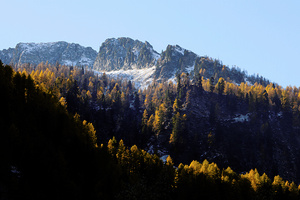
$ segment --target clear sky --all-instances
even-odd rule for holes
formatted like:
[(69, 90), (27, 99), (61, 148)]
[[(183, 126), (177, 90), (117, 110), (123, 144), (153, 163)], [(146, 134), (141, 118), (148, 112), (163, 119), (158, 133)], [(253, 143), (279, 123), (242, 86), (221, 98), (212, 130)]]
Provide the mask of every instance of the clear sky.
[(285, 87), (289, 85), (300, 87), (300, 65), (297, 61), (300, 56), (300, 0), (218, 0), (193, 0), (174, 0), (170, 1), (164, 0), (139, 1), (109, 0), (0, 0), (1, 6), (0, 15), (0, 50), (15, 46), (18, 42), (44, 42), (67, 41), (91, 47), (98, 51), (100, 46), (107, 38), (128, 37), (142, 41), (148, 41), (158, 53), (165, 49), (168, 44), (179, 45), (198, 54), (220, 59), (226, 65), (231, 66), (235, 65), (251, 74), (257, 73)]

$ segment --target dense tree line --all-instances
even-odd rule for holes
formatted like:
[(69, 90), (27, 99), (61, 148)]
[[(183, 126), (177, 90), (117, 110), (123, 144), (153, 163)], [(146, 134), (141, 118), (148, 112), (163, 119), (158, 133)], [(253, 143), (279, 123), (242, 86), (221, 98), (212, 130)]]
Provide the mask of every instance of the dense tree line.
[(265, 173), (261, 175), (256, 169), (240, 175), (236, 173), (229, 167), (225, 169), (221, 169), (214, 163), (210, 163), (205, 159), (201, 164), (197, 161), (193, 161), (188, 165), (179, 164), (179, 166), (175, 167), (171, 157), (169, 155), (164, 163), (156, 154), (152, 155), (138, 148), (135, 144), (130, 148), (124, 146), (123, 140), (118, 141), (114, 138), (108, 141), (107, 147), (109, 152), (119, 165), (122, 175), (120, 191), (115, 194), (116, 199), (197, 199), (201, 198), (216, 199), (299, 199), (299, 187), (293, 182), (284, 181), (280, 176), (275, 176), (272, 181)]
[[(177, 74), (176, 83), (170, 82), (159, 83), (154, 81), (151, 85), (143, 90), (137, 90), (132, 82), (127, 80), (109, 78), (106, 74), (97, 74), (90, 70), (82, 67), (52, 66), (46, 63), (41, 63), (36, 66), (25, 64), (15, 68), (21, 73), (30, 74), (37, 84), (46, 91), (49, 91), (60, 99), (71, 113), (79, 113), (82, 119), (93, 123), (97, 132), (102, 134), (98, 136), (98, 142), (106, 142), (114, 136), (119, 139), (123, 139), (128, 145), (136, 144), (140, 147), (148, 149), (154, 146), (154, 150), (163, 146), (171, 153), (177, 163), (177, 156), (182, 146), (193, 143), (196, 139), (184, 133), (188, 130), (186, 122), (191, 118), (191, 100), (204, 98), (206, 102), (212, 102), (207, 106), (209, 127), (218, 127), (218, 119), (221, 119), (223, 114), (221, 110), (224, 106), (228, 107), (228, 112), (233, 114), (240, 111), (237, 107), (240, 103), (244, 112), (250, 112), (251, 124), (269, 124), (269, 115), (270, 111), (279, 116), (283, 116), (283, 121), (289, 125), (287, 129), (288, 132), (295, 132), (300, 125), (299, 115), (300, 95), (300, 89), (295, 87), (286, 87), (285, 89), (278, 85), (271, 83), (267, 85), (259, 83), (251, 84), (242, 82), (238, 85), (229, 79), (225, 80), (221, 75), (228, 77), (233, 69), (229, 73), (227, 68), (218, 61), (213, 61), (207, 58), (203, 58), (198, 61), (200, 66), (195, 65), (195, 71), (193, 76), (185, 73)], [(212, 74), (211, 78), (205, 79), (206, 70), (210, 70)], [(222, 68), (221, 74), (217, 74), (218, 68)], [(211, 67), (209, 63), (214, 63)]]
[[(78, 114), (74, 116), (68, 113), (64, 106), (59, 102), (58, 98), (35, 83), (31, 76), (16, 72), (9, 66), (3, 66), (0, 61), (0, 87), (1, 91), (0, 116), (0, 156), (1, 160), (0, 179), (0, 199), (64, 199), (69, 198), (78, 199), (104, 197), (108, 195), (106, 190), (105, 185), (97, 188), (97, 184), (103, 185), (102, 182), (110, 183), (111, 178), (106, 174), (113, 174), (114, 165), (107, 152), (97, 147), (97, 140), (94, 128), (92, 124), (85, 121), (81, 121)], [(112, 190), (111, 185), (107, 189)]]
[(231, 67), (231, 68), (223, 64), (220, 60), (211, 58), (206, 56), (204, 57), (199, 57), (195, 60), (195, 64), (194, 71), (192, 71), (193, 75), (197, 75), (200, 73), (206, 79), (210, 79), (208, 78), (212, 77), (216, 80), (217, 80), (222, 77), (226, 80), (228, 80), (237, 83), (235, 84), (239, 84), (246, 81), (252, 84), (258, 83), (264, 86), (270, 84), (270, 81), (262, 76), (260, 76), (257, 74), (250, 75), (245, 71), (236, 66)]
[[(143, 113), (146, 108), (149, 116), (154, 115), (163, 102), (169, 114), (176, 99), (180, 108), (184, 108), (189, 104), (188, 99), (190, 93), (196, 90), (201, 91), (213, 92), (220, 95), (235, 96), (240, 99), (247, 100), (251, 111), (259, 108), (260, 106), (269, 109), (276, 109), (277, 112), (284, 111), (290, 112), (294, 114), (293, 122), (297, 122), (300, 100), (300, 88), (289, 86), (283, 89), (281, 86), (271, 83), (265, 86), (258, 83), (251, 84), (242, 82), (238, 85), (229, 80), (217, 76), (206, 79), (202, 69), (192, 77), (188, 74), (182, 73), (177, 76), (177, 84), (170, 82), (159, 83), (155, 82), (146, 89), (137, 91), (131, 81), (123, 80), (119, 77), (117, 80), (109, 78), (104, 74), (99, 75), (85, 68), (70, 67), (62, 66), (52, 66), (46, 63), (42, 63), (37, 66), (26, 64), (18, 67), (17, 71), (31, 76), (44, 90), (48, 90), (59, 98), (66, 100), (68, 109), (71, 113), (79, 112), (92, 122), (94, 116), (89, 116), (90, 112), (87, 108), (96, 110), (97, 111), (109, 108), (115, 108), (116, 112), (132, 110), (141, 111), (137, 113)], [(143, 114), (139, 114), (140, 119)]]
[[(160, 199), (186, 197), (194, 198), (203, 197), (219, 198), (237, 196), (247, 199), (266, 197), (271, 198), (293, 198), (298, 195), (298, 189), (293, 182), (284, 182), (278, 175), (271, 181), (264, 173), (261, 177), (255, 169), (243, 175), (238, 175), (229, 168), (221, 170), (213, 163), (193, 161), (189, 166), (181, 164), (176, 169), (170, 156), (165, 164), (155, 155), (151, 155), (137, 146), (144, 148), (149, 152), (158, 153), (163, 147), (172, 155), (175, 163), (180, 163), (180, 156), (186, 155), (185, 146), (190, 146), (189, 153), (193, 152), (193, 145), (199, 136), (186, 134), (192, 130), (188, 122), (191, 118), (191, 99), (202, 97), (210, 100), (208, 123), (213, 128), (209, 133), (204, 145), (210, 148), (219, 143), (218, 120), (222, 114), (218, 103), (225, 102), (226, 106), (234, 108), (238, 102), (242, 102), (248, 112), (255, 113), (250, 117), (253, 122), (259, 122), (264, 133), (268, 132), (268, 112), (273, 111), (290, 119), (291, 127), (299, 127), (299, 88), (292, 87), (283, 88), (272, 83), (267, 85), (242, 83), (238, 85), (228, 80), (212, 78), (208, 79), (203, 78), (203, 70), (191, 77), (184, 73), (177, 75), (177, 84), (153, 82), (149, 87), (143, 90), (137, 90), (131, 81), (110, 78), (104, 74), (99, 74), (82, 67), (53, 66), (42, 63), (36, 66), (25, 64), (16, 68), (16, 73), (8, 65), (1, 68), (1, 88), (4, 93), (1, 126), (4, 133), (1, 153), (12, 152), (4, 155), (3, 173), (7, 176), (2, 183), (3, 190), (10, 195), (15, 191), (20, 191), (19, 195), (37, 195), (31, 198), (39, 198), (53, 188), (38, 184), (44, 181), (60, 186), (67, 193), (76, 190), (73, 195), (79, 197), (88, 192), (91, 197), (104, 197), (113, 196), (107, 192), (114, 188), (117, 192), (114, 198), (121, 199)], [(39, 170), (41, 174), (47, 171), (57, 174), (40, 181), (41, 177), (33, 178)], [(30, 182), (18, 182), (19, 173), (28, 173), (23, 180)], [(54, 159), (53, 163), (59, 163), (54, 171), (51, 165), (47, 165), (49, 159)], [(35, 170), (30, 169), (33, 165), (43, 166)], [(34, 187), (40, 188), (39, 193), (32, 192)], [(70, 167), (74, 170), (68, 174), (64, 172)], [(54, 190), (53, 195), (60, 194), (61, 190)], [(132, 146), (130, 151), (123, 145)], [(27, 162), (27, 157), (22, 154), (27, 155), (32, 162)], [(59, 176), (63, 181), (54, 180)], [(118, 139), (108, 140), (114, 136)], [(5, 142), (12, 140), (11, 145)], [(30, 136), (38, 136), (34, 140)], [(109, 140), (108, 146), (103, 144)], [(72, 173), (78, 174), (71, 177)], [(92, 178), (92, 174), (98, 174)]]

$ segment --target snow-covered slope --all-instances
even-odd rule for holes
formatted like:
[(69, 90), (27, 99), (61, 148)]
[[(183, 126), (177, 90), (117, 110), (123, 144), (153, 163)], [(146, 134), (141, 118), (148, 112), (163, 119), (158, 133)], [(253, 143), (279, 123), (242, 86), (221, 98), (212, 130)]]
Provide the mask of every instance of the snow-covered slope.
[(106, 72), (104, 71), (98, 72), (100, 71), (94, 71), (97, 73), (101, 73), (101, 74), (105, 72), (105, 74), (109, 76), (114, 78), (118, 78), (130, 80), (135, 83), (135, 87), (143, 89), (147, 87), (153, 80), (153, 75), (155, 71), (156, 67), (157, 66), (153, 66), (153, 67), (141, 69), (133, 69), (127, 70), (121, 69), (119, 70)]

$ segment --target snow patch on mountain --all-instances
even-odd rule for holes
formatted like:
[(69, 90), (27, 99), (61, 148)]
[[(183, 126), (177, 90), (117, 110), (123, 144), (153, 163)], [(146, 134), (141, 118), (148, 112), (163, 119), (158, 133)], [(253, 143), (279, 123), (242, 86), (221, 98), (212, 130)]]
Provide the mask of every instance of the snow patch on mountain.
[(125, 70), (121, 69), (121, 70), (105, 72), (105, 71), (101, 71), (101, 72), (93, 70), (95, 71), (93, 72), (100, 73), (104, 73), (109, 76), (114, 78), (118, 78), (125, 79), (129, 80), (135, 83), (135, 87), (138, 88), (144, 89), (149, 85), (152, 83), (153, 79), (153, 77), (152, 77), (155, 71), (156, 66), (152, 66), (154, 67), (141, 69)]
[[(45, 49), (51, 48), (48, 50), (52, 50), (53, 52), (53, 49), (51, 49), (52, 46), (57, 45), (58, 48), (60, 46), (60, 42), (51, 42), (47, 43), (19, 43), (19, 46), (24, 49), (22, 50), (25, 51), (28, 53), (32, 52), (33, 51), (42, 50), (40, 49), (47, 48)], [(67, 42), (62, 42), (65, 43)]]
[(195, 66), (196, 65), (191, 65), (193, 66), (188, 66), (186, 69), (187, 73), (189, 73), (189, 74), (194, 70)]
[(136, 48), (134, 47), (132, 51), (133, 52), (135, 57), (137, 58), (139, 55), (140, 51)]
[(167, 159), (169, 155), (164, 155), (159, 158), (165, 163), (167, 162)]
[(73, 66), (77, 65), (76, 64), (76, 62), (73, 62), (69, 60), (64, 60), (62, 63), (62, 65)]
[(152, 56), (156, 61), (162, 56), (160, 54), (154, 51), (152, 51)]
[(232, 119), (236, 122), (242, 122), (249, 121), (249, 116), (250, 114), (249, 113), (245, 115), (238, 115), (234, 118)]
[(185, 49), (177, 45), (175, 47), (175, 51), (179, 52), (180, 54), (184, 55), (184, 53)]

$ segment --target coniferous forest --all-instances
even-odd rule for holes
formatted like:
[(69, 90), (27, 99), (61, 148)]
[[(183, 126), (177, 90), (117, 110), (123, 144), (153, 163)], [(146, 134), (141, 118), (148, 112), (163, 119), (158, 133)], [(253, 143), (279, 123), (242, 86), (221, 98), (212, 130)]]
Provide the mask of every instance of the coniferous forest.
[[(4, 65), (0, 61), (0, 89), (1, 93), (0, 114), (0, 199), (202, 199), (299, 199), (300, 172), (290, 176), (284, 172), (289, 163), (281, 163), (280, 157), (288, 156), (290, 148), (297, 149), (297, 141), (300, 124), (300, 89), (295, 87), (283, 87), (266, 81), (253, 84), (247, 83), (235, 84), (225, 73), (222, 77), (205, 79), (201, 68), (192, 75), (184, 73), (176, 75), (176, 82), (154, 82), (145, 89), (136, 88), (133, 82), (119, 78), (114, 79), (104, 74), (98, 74), (84, 67), (72, 67), (42, 63), (37, 65), (25, 64), (17, 66)], [(292, 160), (293, 166), (299, 166), (299, 160)], [(299, 158), (299, 153), (295, 151), (292, 156)]]

